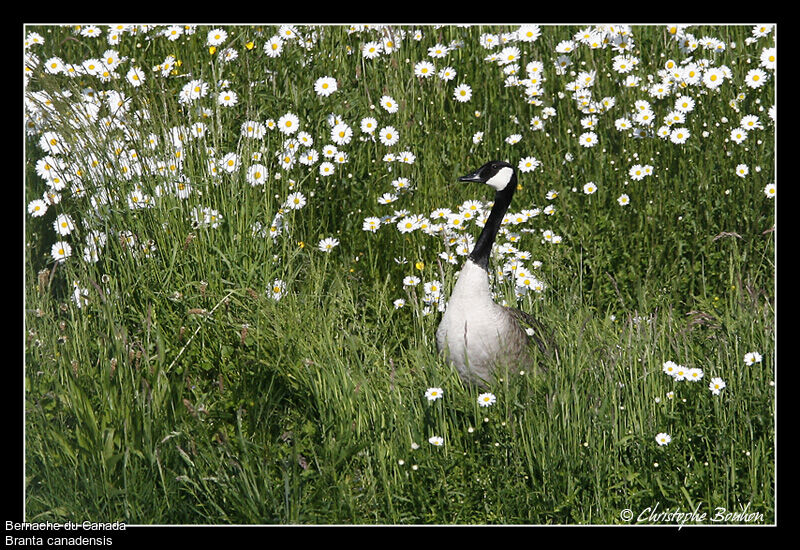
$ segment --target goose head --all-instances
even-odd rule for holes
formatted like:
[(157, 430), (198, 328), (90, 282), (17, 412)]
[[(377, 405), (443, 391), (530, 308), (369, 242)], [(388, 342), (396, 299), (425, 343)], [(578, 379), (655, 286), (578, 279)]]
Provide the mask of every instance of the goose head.
[(475, 171), (469, 174), (459, 177), (457, 181), (464, 182), (471, 182), (484, 183), (495, 189), (497, 193), (506, 192), (512, 193), (516, 188), (516, 175), (514, 167), (510, 164), (504, 161), (495, 160), (486, 163)]

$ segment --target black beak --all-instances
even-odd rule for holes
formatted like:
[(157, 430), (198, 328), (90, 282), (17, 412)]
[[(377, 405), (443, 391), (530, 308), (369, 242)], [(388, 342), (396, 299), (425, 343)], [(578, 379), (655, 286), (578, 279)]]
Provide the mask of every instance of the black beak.
[(484, 183), (483, 178), (479, 174), (480, 171), (477, 171), (470, 174), (459, 177), (458, 180), (460, 182), (471, 182)]

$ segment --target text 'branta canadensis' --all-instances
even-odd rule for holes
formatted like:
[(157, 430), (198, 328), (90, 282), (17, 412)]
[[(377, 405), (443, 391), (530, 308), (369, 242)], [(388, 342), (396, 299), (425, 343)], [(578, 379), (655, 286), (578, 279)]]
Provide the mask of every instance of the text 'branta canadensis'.
[[(535, 363), (530, 345), (535, 342), (543, 352), (545, 347), (538, 334), (539, 326), (535, 319), (517, 309), (502, 306), (494, 302), (489, 282), (488, 263), (493, 244), (517, 187), (517, 179), (515, 169), (507, 162), (493, 161), (487, 163), (474, 172), (457, 179), (462, 182), (477, 182), (487, 184), (495, 189), (494, 203), (487, 220), (476, 242), (457, 279), (436, 334), (438, 350), (453, 364), (464, 381), (482, 385), (493, 382), (495, 372), (499, 369), (517, 371), (534, 367)], [(523, 322), (533, 326), (533, 331), (524, 327)]]

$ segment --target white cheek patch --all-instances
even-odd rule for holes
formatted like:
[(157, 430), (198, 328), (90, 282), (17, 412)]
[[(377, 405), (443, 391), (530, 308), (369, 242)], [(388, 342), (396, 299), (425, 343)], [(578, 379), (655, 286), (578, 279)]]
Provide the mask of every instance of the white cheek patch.
[(513, 169), (509, 167), (502, 167), (493, 177), (486, 181), (486, 183), (498, 191), (503, 190), (507, 186), (511, 179), (513, 173)]

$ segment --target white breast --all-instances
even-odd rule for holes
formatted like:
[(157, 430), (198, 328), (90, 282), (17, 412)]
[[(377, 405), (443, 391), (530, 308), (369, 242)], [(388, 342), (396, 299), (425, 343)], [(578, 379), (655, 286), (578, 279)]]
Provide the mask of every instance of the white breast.
[(478, 381), (491, 381), (491, 373), (499, 356), (503, 354), (503, 334), (507, 334), (509, 330), (520, 330), (515, 327), (509, 326), (510, 320), (504, 309), (493, 301), (489, 284), (488, 273), (470, 260), (467, 260), (455, 285), (436, 335), (438, 348), (456, 368), (464, 379)]

